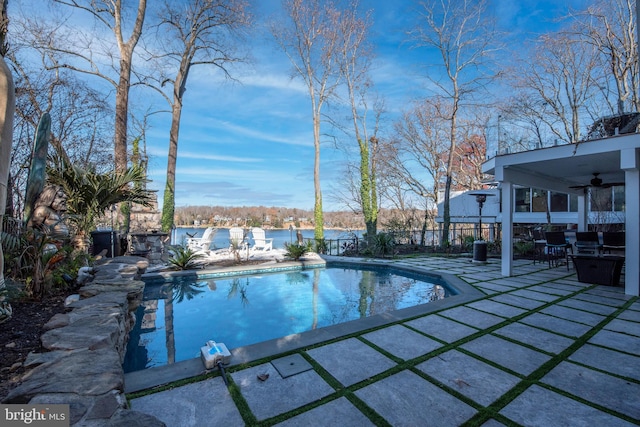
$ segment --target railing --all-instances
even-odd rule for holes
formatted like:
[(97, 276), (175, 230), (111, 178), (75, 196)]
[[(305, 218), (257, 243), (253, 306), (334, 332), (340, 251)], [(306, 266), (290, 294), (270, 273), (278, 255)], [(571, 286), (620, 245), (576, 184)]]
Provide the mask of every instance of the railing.
[[(314, 238), (305, 238), (304, 243), (310, 242), (314, 249), (328, 255), (342, 255), (346, 252), (357, 252), (362, 248), (366, 248), (366, 239), (354, 236), (353, 237), (334, 239), (324, 239), (319, 249)], [(478, 239), (482, 236), (483, 239), (488, 241), (499, 240), (498, 232), (492, 234), (493, 229), (489, 225), (483, 226), (481, 232), (476, 228), (472, 227), (462, 228), (452, 228), (449, 234), (450, 236), (449, 241), (451, 246), (469, 246), (472, 241)], [(422, 238), (422, 230), (416, 230), (401, 232), (392, 232), (395, 244), (412, 244), (418, 246), (437, 248), (441, 245), (441, 232), (438, 230), (425, 230), (424, 242)]]

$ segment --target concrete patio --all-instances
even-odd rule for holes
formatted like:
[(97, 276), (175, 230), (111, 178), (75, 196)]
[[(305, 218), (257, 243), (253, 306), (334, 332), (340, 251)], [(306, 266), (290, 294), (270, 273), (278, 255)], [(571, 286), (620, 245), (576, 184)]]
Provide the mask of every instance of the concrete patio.
[[(476, 265), (467, 258), (420, 258), (386, 261), (390, 263), (456, 275), (474, 288), (473, 296), (458, 304), (438, 306), (431, 312), (373, 327), (283, 353), (273, 352), (251, 363), (228, 367), (229, 389), (220, 376), (140, 396), (128, 396), (133, 410), (151, 414), (171, 426), (231, 426), (254, 425), (305, 426), (425, 425), (446, 426), (474, 425), (483, 426), (517, 425), (536, 426), (617, 426), (640, 425), (640, 300), (624, 294), (623, 287), (593, 286), (578, 282), (574, 270), (561, 266), (550, 270), (547, 265), (524, 260), (515, 260), (513, 277), (503, 278), (499, 259)], [(171, 374), (180, 367), (170, 366), (161, 371), (125, 376), (126, 391), (140, 390), (143, 382), (162, 384), (181, 376)], [(185, 364), (193, 369), (199, 360)]]

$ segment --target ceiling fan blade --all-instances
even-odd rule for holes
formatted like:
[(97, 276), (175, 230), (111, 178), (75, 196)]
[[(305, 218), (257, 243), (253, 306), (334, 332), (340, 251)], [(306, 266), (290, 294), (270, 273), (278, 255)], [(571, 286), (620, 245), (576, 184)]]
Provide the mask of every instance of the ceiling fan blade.
[(590, 185), (577, 185), (575, 186), (570, 186), (567, 188), (576, 189), (585, 189), (591, 187)]
[(615, 182), (613, 183), (606, 183), (601, 185), (600, 188), (608, 188), (616, 186), (623, 186), (626, 184), (623, 182)]

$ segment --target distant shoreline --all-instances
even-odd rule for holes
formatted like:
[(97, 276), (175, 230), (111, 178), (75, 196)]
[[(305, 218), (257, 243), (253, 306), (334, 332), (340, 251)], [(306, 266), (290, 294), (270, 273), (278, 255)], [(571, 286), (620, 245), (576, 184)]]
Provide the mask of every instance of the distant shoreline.
[[(187, 228), (192, 229), (197, 228), (201, 228), (206, 229), (212, 225), (202, 225), (198, 226), (188, 225), (176, 225), (176, 228)], [(345, 228), (339, 227), (325, 227), (324, 230), (332, 230), (347, 231), (351, 231), (352, 229)], [(294, 230), (314, 230), (314, 227), (311, 226), (307, 227), (303, 226), (294, 228)], [(264, 230), (289, 230), (289, 228), (284, 228), (269, 227)], [(215, 227), (218, 228), (231, 228), (231, 226), (224, 226), (222, 227)], [(365, 230), (363, 228), (356, 230)], [(244, 226), (239, 228), (245, 228)], [(247, 227), (250, 228), (252, 227)]]

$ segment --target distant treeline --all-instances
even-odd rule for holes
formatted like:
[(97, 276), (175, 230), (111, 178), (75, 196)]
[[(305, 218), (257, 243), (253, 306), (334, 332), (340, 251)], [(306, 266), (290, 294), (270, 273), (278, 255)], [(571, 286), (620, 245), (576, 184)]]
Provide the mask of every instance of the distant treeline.
[[(187, 206), (175, 208), (175, 226), (191, 226), (212, 225), (222, 227), (232, 226), (236, 225), (246, 227), (256, 226), (276, 228), (287, 228), (291, 225), (298, 227), (313, 227), (313, 211), (294, 208), (255, 206), (232, 207), (212, 206)], [(384, 209), (379, 213), (379, 227), (384, 228), (395, 228), (401, 225), (410, 228), (421, 227), (424, 219), (424, 211), (413, 210), (409, 211), (403, 211)], [(324, 212), (325, 227), (329, 228), (356, 229), (365, 229), (363, 215), (350, 211)]]

